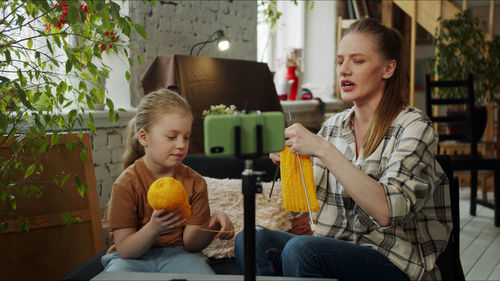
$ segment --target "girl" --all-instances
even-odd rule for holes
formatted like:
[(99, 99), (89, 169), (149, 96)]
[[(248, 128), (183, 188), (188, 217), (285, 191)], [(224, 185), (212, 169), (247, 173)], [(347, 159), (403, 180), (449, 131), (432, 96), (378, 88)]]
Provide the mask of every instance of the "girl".
[[(372, 19), (362, 19), (352, 24), (339, 44), (337, 58), (337, 72), (342, 100), (354, 103), (353, 107), (330, 118), (316, 136), (298, 123), (285, 129), (286, 144), (293, 152), (314, 157), (314, 172), (320, 209), (313, 219), (317, 222), (316, 236), (295, 236), (288, 233), (262, 229), (256, 232), (257, 254), (257, 274), (338, 278), (342, 280), (401, 280), (440, 279), (440, 273), (435, 263), (438, 256), (445, 249), (451, 229), (451, 214), (447, 179), (434, 156), (438, 138), (429, 119), (418, 109), (407, 106), (408, 78), (402, 63), (402, 41), (399, 33), (378, 23)], [(238, 233), (235, 248), (239, 268), (243, 271), (243, 237)], [(274, 162), (279, 162), (279, 154), (270, 154)]]
[[(177, 93), (162, 89), (145, 96), (139, 104), (135, 118), (130, 121), (128, 128), (128, 143), (124, 161), (124, 171), (114, 183), (110, 200), (104, 219), (110, 223), (113, 243), (106, 255), (101, 258), (106, 271), (136, 271), (180, 273), (213, 274), (211, 267), (206, 263), (206, 257), (200, 253), (214, 238), (229, 239), (233, 237), (233, 226), (227, 215), (222, 212), (216, 212), (210, 217), (206, 182), (200, 175), (182, 163), (188, 151), (193, 118), (188, 103)], [(190, 220), (186, 222), (181, 211), (152, 210), (147, 201), (148, 187), (157, 179), (162, 177), (173, 177), (182, 183), (188, 196), (192, 212)], [(202, 231), (201, 228), (220, 229), (220, 233)]]

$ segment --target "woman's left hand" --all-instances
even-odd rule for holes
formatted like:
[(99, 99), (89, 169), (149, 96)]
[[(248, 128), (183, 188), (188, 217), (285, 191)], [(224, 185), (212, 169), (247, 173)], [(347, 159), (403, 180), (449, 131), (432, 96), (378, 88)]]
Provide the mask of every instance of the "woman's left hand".
[(290, 146), (290, 151), (306, 156), (310, 156), (315, 157), (320, 154), (319, 150), (322, 146), (324, 139), (310, 131), (302, 125), (298, 123), (295, 123), (285, 129), (285, 145)]
[(212, 229), (216, 226), (220, 226), (219, 231), (215, 237), (213, 238), (216, 239), (228, 240), (234, 237), (234, 228), (232, 223), (230, 219), (224, 212), (220, 211), (216, 211), (211, 217), (209, 224), (209, 228)]

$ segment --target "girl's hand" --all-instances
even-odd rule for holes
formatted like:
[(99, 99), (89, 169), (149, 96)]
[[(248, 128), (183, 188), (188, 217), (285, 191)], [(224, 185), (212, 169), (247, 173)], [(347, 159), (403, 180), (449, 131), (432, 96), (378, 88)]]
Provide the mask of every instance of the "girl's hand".
[(148, 224), (150, 224), (153, 230), (158, 234), (165, 231), (170, 229), (174, 229), (181, 226), (185, 222), (185, 218), (181, 217), (185, 214), (177, 209), (168, 213), (165, 209), (162, 209), (154, 211)]
[(291, 151), (305, 156), (309, 156), (316, 157), (322, 153), (320, 151), (325, 141), (323, 138), (313, 133), (299, 123), (295, 123), (285, 129), (285, 145), (289, 146)]
[(280, 153), (278, 152), (274, 152), (276, 153), (270, 153), (269, 156), (271, 160), (272, 160), (275, 165), (279, 165), (280, 163)]
[(221, 211), (217, 211), (211, 216), (208, 227), (212, 229), (217, 226), (219, 228), (220, 232), (218, 232), (214, 239), (217, 239), (228, 240), (234, 237), (234, 228), (232, 223), (228, 216), (223, 212)]

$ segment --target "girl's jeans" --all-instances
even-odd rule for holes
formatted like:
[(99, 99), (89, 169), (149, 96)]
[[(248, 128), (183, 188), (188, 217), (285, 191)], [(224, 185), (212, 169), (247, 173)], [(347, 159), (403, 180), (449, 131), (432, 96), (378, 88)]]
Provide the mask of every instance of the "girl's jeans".
[[(282, 276), (328, 278), (337, 278), (341, 280), (410, 280), (405, 274), (380, 253), (368, 247), (354, 244), (333, 238), (314, 236), (299, 236), (281, 231), (272, 231), (257, 225), (256, 232), (256, 274), (262, 276)], [(235, 252), (240, 273), (244, 274), (244, 242), (243, 231), (236, 236), (235, 247)]]
[(191, 253), (186, 251), (182, 246), (172, 248), (152, 248), (142, 256), (136, 259), (121, 259), (117, 252), (110, 254), (104, 255), (101, 259), (105, 272), (127, 271), (142, 272), (178, 273), (179, 274), (187, 273), (196, 274), (215, 274), (211, 268), (207, 263), (207, 258), (201, 253)]

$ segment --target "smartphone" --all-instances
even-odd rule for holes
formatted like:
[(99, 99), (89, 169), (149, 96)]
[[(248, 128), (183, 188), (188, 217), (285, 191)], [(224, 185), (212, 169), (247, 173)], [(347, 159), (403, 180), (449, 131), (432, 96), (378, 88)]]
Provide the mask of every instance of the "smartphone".
[(285, 119), (283, 113), (278, 111), (270, 112), (259, 112), (213, 115), (206, 116), (204, 120), (204, 146), (205, 154), (211, 156), (226, 156), (247, 157), (267, 155), (272, 152), (280, 152), (284, 147), (284, 137)]

